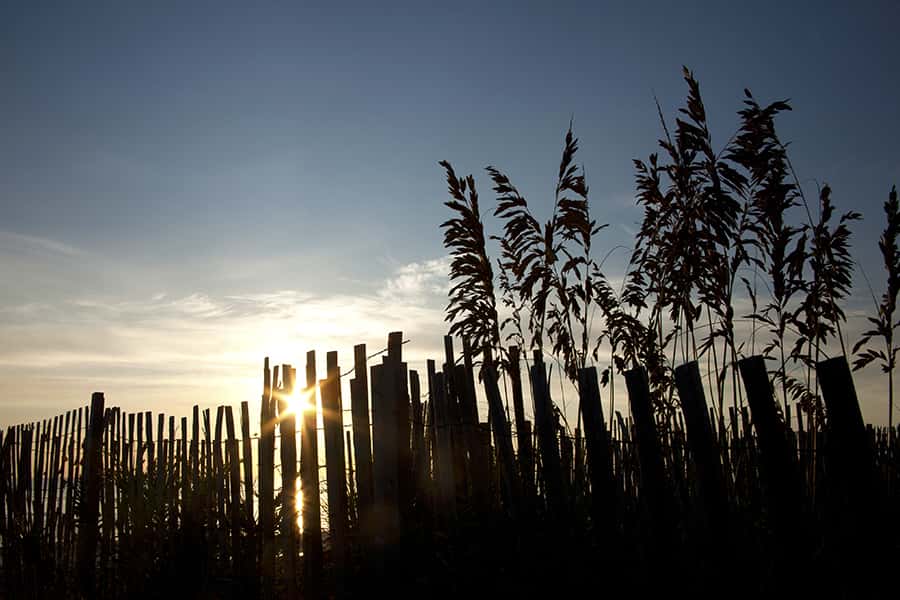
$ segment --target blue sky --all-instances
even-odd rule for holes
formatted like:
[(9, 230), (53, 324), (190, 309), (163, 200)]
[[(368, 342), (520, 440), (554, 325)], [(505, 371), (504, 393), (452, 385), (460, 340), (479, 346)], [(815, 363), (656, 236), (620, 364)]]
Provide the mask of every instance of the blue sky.
[[(445, 182), (437, 161), (448, 158), (460, 172), (477, 172), (486, 207), (492, 198), (482, 168), (491, 163), (504, 169), (533, 203), (549, 200), (566, 126), (573, 117), (597, 220), (612, 223), (597, 246), (629, 245), (640, 211), (634, 207), (632, 159), (653, 152), (659, 132), (654, 95), (670, 118), (685, 97), (680, 65), (689, 65), (699, 79), (718, 145), (732, 135), (745, 86), (763, 102), (790, 97), (795, 110), (780, 121), (800, 180), (813, 194), (818, 181), (831, 183), (838, 208), (860, 210), (866, 219), (854, 226), (857, 255), (880, 292), (876, 242), (881, 225), (881, 204), (900, 177), (898, 6), (896, 2), (825, 3), (639, 3), (350, 3), (28, 2), (0, 7), (0, 379), (0, 423), (47, 416), (85, 402), (96, 388), (124, 407), (182, 412), (191, 404), (256, 398), (261, 355), (298, 364), (305, 349), (338, 349), (347, 357), (355, 341), (380, 349), (389, 329), (409, 331), (411, 360), (439, 356), (446, 267), (438, 226), (444, 218)], [(883, 412), (876, 397), (863, 403), (867, 418), (880, 421)], [(863, 289), (851, 305), (868, 309)]]

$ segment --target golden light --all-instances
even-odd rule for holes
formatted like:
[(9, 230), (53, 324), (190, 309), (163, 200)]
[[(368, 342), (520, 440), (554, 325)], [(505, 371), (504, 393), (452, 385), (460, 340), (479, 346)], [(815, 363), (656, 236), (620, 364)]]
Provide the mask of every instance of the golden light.
[(295, 511), (296, 509), (298, 531), (303, 531), (303, 520), (302, 515), (303, 497), (302, 492), (300, 487), (301, 483), (299, 477), (296, 482)]
[(306, 390), (301, 389), (297, 390), (294, 390), (290, 395), (284, 396), (288, 404), (288, 411), (295, 414), (302, 414), (304, 411), (313, 410), (314, 404), (311, 407), (310, 398), (315, 394), (315, 390)]

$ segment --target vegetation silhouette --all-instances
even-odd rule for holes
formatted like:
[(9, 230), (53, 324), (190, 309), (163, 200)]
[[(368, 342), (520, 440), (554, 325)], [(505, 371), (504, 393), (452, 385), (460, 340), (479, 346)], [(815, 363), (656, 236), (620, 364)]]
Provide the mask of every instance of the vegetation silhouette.
[[(888, 376), (888, 428), (863, 424), (843, 332), (845, 302), (852, 288), (851, 224), (861, 216), (851, 211), (838, 215), (827, 184), (808, 202), (776, 130), (776, 119), (791, 108), (787, 100), (761, 105), (746, 89), (737, 129), (721, 149), (714, 146), (698, 81), (686, 68), (687, 101), (671, 128), (658, 104), (661, 151), (635, 163), (636, 199), (644, 215), (620, 288), (596, 250), (605, 226), (592, 219), (585, 170), (577, 164), (578, 141), (569, 123), (547, 221), (498, 167), (487, 167), (503, 232), (487, 234), (474, 176), (461, 176), (444, 160), (452, 216), (441, 225), (451, 261), (444, 360), (430, 360), (422, 377), (403, 360), (403, 334), (390, 332), (385, 350), (369, 355), (363, 343), (353, 349), (353, 369), (342, 374), (336, 351), (326, 354), (327, 378), (317, 381), (316, 352), (307, 353), (305, 385), (298, 382), (294, 366), (264, 364), (259, 436), (251, 436), (249, 405), (242, 402), (238, 425), (230, 405), (180, 418), (144, 413), (126, 414), (95, 393), (90, 406), (41, 422), (0, 431), (0, 589), (3, 597), (200, 598), (359, 597), (386, 594), (556, 596), (590, 593), (708, 597), (800, 594), (828, 597), (883, 596), (894, 584), (884, 575), (898, 556), (898, 446), (893, 424), (894, 315), (900, 284), (900, 210), (894, 188), (885, 204), (887, 224), (879, 244), (889, 279), (871, 328), (852, 347), (855, 370), (877, 361)], [(577, 421), (572, 428), (551, 389), (578, 395)], [(616, 382), (624, 380), (629, 411), (616, 408)], [(350, 408), (345, 411), (340, 378), (350, 375)]]

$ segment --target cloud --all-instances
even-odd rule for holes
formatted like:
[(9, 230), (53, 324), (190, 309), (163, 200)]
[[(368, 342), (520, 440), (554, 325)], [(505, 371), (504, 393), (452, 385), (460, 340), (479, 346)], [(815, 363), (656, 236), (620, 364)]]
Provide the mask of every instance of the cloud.
[(81, 250), (67, 244), (46, 238), (22, 234), (6, 231), (0, 231), (0, 251), (4, 252), (33, 253), (35, 252), (55, 254), (70, 257), (75, 257), (84, 254)]
[[(145, 296), (127, 297), (105, 294), (71, 294), (54, 301), (42, 298), (0, 306), (0, 423), (17, 422), (47, 416), (84, 404), (92, 391), (105, 390), (109, 402), (129, 410), (149, 410), (185, 415), (193, 403), (205, 406), (249, 400), (253, 411), (258, 409), (262, 357), (270, 356), (274, 364), (286, 362), (302, 366), (306, 350), (338, 350), (342, 371), (352, 366), (352, 347), (366, 342), (369, 355), (384, 348), (387, 333), (400, 330), (411, 343), (403, 348), (409, 367), (424, 372), (426, 359), (443, 357), (442, 338), (448, 326), (443, 317), (447, 301), (449, 256), (399, 265), (374, 282), (355, 282), (355, 293), (318, 291), (314, 285), (298, 289), (277, 287), (248, 292), (173, 291), (154, 284)], [(855, 374), (865, 420), (879, 423), (886, 420), (885, 380), (875, 366)], [(848, 347), (866, 326), (865, 299), (850, 298), (844, 332)], [(64, 244), (58, 252), (52, 241), (35, 242), (26, 235), (28, 248), (70, 257)], [(741, 317), (736, 324), (738, 338), (748, 339), (752, 322)], [(745, 298), (737, 300), (737, 315), (752, 312)], [(574, 389), (566, 388), (570, 417), (574, 418)], [(608, 351), (603, 347), (597, 364), (602, 368), (608, 363)], [(756, 351), (765, 343), (766, 333), (757, 330)], [(594, 315), (593, 336), (603, 324), (598, 314)], [(319, 355), (320, 376), (324, 376), (324, 359)], [(3, 234), (4, 244), (18, 238)], [(707, 333), (698, 328), (698, 341)], [(611, 282), (619, 290), (621, 278)], [(616, 407), (628, 406), (619, 398)], [(610, 402), (604, 390), (604, 407)], [(621, 380), (616, 389), (624, 390)]]
[(383, 287), (379, 292), (379, 296), (386, 300), (410, 303), (423, 299), (441, 295), (446, 298), (449, 287), (450, 256), (421, 262), (410, 263), (399, 268), (391, 278), (387, 279)]
[(343, 370), (351, 366), (353, 345), (367, 343), (371, 352), (382, 349), (389, 331), (402, 330), (405, 338), (413, 340), (404, 353), (412, 368), (423, 368), (425, 357), (440, 357), (448, 260), (438, 259), (402, 265), (384, 279), (357, 294), (318, 293), (307, 289), (279, 289), (249, 293), (216, 295), (197, 291), (180, 295), (160, 291), (140, 299), (82, 295), (65, 300), (7, 306), (0, 312), (11, 317), (0, 322), (0, 419), (22, 412), (22, 402), (56, 414), (65, 407), (81, 405), (92, 390), (104, 390), (117, 405), (179, 412), (194, 403), (232, 403), (259, 398), (259, 366), (266, 355), (276, 362), (302, 363), (306, 350), (339, 350)]

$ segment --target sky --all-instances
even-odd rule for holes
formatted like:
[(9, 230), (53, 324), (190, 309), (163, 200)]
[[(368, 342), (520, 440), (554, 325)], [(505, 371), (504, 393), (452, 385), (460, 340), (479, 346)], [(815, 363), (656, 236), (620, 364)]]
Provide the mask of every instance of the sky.
[[(896, 2), (571, 2), (449, 3), (335, 2), (29, 2), (0, 5), (0, 425), (45, 418), (89, 402), (91, 391), (104, 391), (110, 405), (187, 415), (191, 405), (259, 401), (262, 357), (301, 366), (306, 350), (338, 350), (346, 371), (356, 342), (380, 351), (389, 331), (403, 330), (411, 368), (441, 357), (448, 264), (438, 225), (447, 218), (445, 177), (437, 161), (449, 159), (460, 173), (475, 173), (487, 214), (493, 202), (484, 166), (502, 167), (539, 213), (549, 211), (565, 130), (573, 119), (596, 220), (610, 224), (595, 244), (602, 250), (631, 245), (642, 213), (634, 202), (632, 159), (654, 153), (660, 132), (654, 98), (671, 120), (686, 95), (680, 67), (688, 65), (700, 82), (716, 145), (723, 146), (735, 129), (745, 87), (762, 102), (789, 98), (794, 108), (778, 122), (800, 181), (808, 192), (828, 181), (838, 208), (862, 211), (865, 220), (854, 224), (854, 253), (880, 295), (882, 277), (877, 250), (884, 201), (892, 184), (900, 182), (900, 53), (897, 48), (900, 7)], [(886, 422), (883, 382), (874, 367), (857, 376), (866, 420)], [(850, 338), (859, 333), (872, 303), (862, 286), (848, 302)], [(616, 251), (606, 270), (621, 278), (627, 253)], [(497, 234), (501, 225), (488, 213), (485, 227)]]

